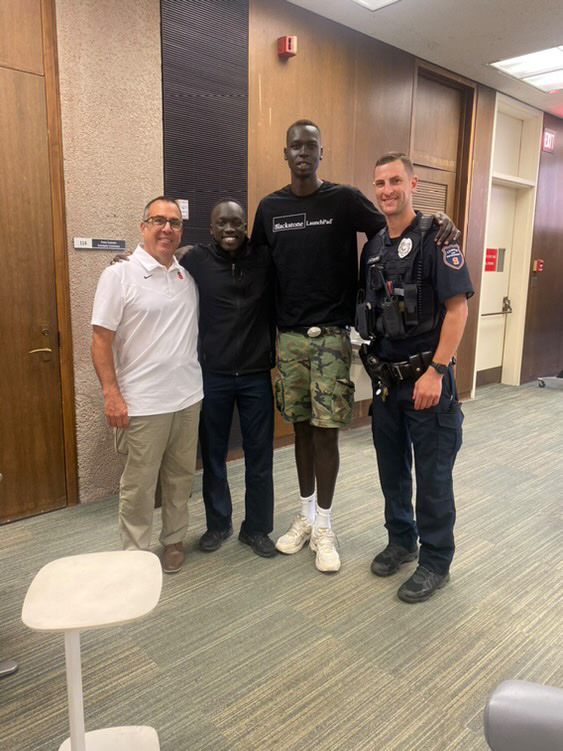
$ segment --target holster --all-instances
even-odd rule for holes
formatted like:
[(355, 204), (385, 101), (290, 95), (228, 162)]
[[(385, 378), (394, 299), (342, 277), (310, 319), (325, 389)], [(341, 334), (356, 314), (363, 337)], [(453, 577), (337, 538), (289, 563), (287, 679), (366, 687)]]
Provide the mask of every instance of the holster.
[(366, 371), (373, 382), (381, 384), (389, 389), (396, 383), (397, 379), (389, 364), (378, 359), (374, 354), (369, 352), (369, 347), (364, 342), (359, 349), (359, 355)]

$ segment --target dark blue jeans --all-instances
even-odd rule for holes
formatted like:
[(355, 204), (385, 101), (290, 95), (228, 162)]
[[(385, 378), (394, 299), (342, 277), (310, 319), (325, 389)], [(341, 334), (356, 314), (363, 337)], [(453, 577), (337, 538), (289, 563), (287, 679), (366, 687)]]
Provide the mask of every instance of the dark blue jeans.
[[(447, 573), (455, 550), (453, 530), (456, 516), (453, 488), (452, 472), (457, 453), (461, 445), (463, 415), (457, 399), (452, 365), (443, 379), (441, 397), (438, 406), (423, 410), (414, 410), (412, 396), (414, 380), (405, 380), (392, 387), (385, 402), (374, 395), (372, 414), (372, 429), (382, 490), (385, 498), (385, 522), (390, 542), (412, 550), (420, 538), (421, 548), (418, 563), (439, 574)], [(412, 456), (414, 448), (416, 483), (416, 523), (412, 503)]]
[(199, 432), (203, 469), (203, 496), (208, 530), (227, 530), (232, 524), (232, 501), (228, 483), (226, 462), (229, 439), (235, 404), (239, 414), (245, 462), (245, 517), (242, 526), (248, 534), (269, 533), (273, 530), (273, 451), (274, 411), (270, 371), (249, 375), (227, 375), (203, 372), (204, 397), (202, 407)]

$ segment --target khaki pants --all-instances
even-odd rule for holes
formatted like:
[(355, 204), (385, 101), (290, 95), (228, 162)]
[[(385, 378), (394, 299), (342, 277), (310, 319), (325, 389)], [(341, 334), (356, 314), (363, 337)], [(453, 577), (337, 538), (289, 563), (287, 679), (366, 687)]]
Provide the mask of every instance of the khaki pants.
[(188, 527), (188, 499), (191, 493), (196, 460), (199, 416), (201, 401), (179, 412), (156, 415), (130, 417), (128, 428), (115, 430), (116, 450), (126, 456), (126, 464), (120, 482), (120, 532), (123, 550), (148, 549), (151, 541), (156, 486), (159, 474), (162, 488), (162, 531), (159, 539), (164, 546), (183, 541)]

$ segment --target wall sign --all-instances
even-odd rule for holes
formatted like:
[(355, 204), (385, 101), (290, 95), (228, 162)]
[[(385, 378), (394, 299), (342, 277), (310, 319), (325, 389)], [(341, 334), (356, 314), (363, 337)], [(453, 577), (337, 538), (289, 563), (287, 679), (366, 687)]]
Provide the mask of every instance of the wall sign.
[(496, 272), (497, 268), (498, 248), (487, 248), (485, 258), (485, 272)]
[(189, 220), (189, 200), (185, 199), (178, 199), (177, 202), (180, 208), (182, 216), (182, 219), (186, 221)]
[(542, 150), (546, 152), (553, 153), (555, 149), (555, 138), (556, 132), (553, 130), (544, 127), (542, 147)]
[(126, 250), (126, 240), (97, 239), (93, 238), (85, 238), (75, 237), (73, 240), (74, 248), (80, 250)]

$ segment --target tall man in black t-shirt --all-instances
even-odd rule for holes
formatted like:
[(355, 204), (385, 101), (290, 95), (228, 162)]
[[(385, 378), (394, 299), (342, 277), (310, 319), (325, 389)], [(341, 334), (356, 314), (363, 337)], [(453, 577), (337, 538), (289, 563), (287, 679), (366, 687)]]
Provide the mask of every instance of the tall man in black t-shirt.
[[(287, 532), (276, 543), (277, 550), (287, 554), (297, 553), (309, 540), (319, 570), (325, 572), (339, 571), (340, 560), (331, 526), (331, 507), (339, 465), (338, 430), (348, 424), (352, 417), (354, 387), (350, 379), (351, 349), (348, 329), (354, 321), (357, 280), (357, 255), (356, 232), (363, 232), (372, 238), (385, 224), (383, 216), (361, 192), (352, 187), (321, 180), (317, 173), (322, 154), (320, 129), (310, 120), (299, 120), (288, 129), (284, 155), (291, 172), (291, 184), (263, 198), (257, 209), (251, 240), (256, 248), (265, 244), (270, 247), (276, 274), (276, 302), (278, 331), (278, 377), (275, 385), (277, 406), (287, 421), (294, 423), (295, 454), (302, 506)], [(440, 235), (458, 233), (446, 217)]]

